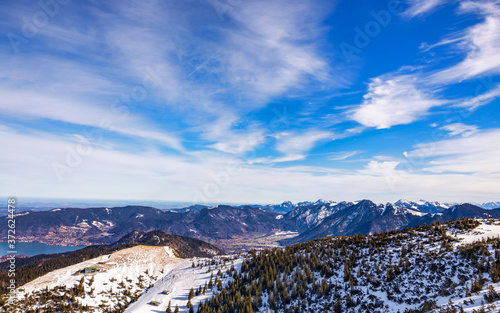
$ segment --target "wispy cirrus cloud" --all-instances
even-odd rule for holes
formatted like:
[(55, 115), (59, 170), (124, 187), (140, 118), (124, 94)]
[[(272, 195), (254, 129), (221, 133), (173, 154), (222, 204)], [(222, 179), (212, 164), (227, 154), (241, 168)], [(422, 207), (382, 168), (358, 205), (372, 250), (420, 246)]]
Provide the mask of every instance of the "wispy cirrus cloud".
[(282, 132), (275, 135), (277, 141), (276, 145), (276, 149), (286, 156), (273, 161), (278, 162), (301, 160), (307, 157), (305, 153), (312, 149), (318, 142), (329, 139), (334, 140), (334, 134), (329, 132), (317, 130), (309, 130), (303, 133)]
[(411, 18), (417, 17), (422, 15), (427, 14), (434, 10), (441, 5), (445, 4), (448, 1), (444, 0), (408, 0), (409, 6), (402, 14), (404, 16)]
[(404, 154), (409, 158), (413, 157), (430, 160), (424, 170), (432, 172), (479, 173), (493, 175), (500, 173), (500, 162), (498, 156), (500, 152), (500, 147), (498, 144), (498, 136), (500, 136), (500, 129), (497, 128), (484, 130), (473, 130), (471, 134), (470, 130), (465, 130), (463, 125), (454, 125), (447, 130), (454, 130), (456, 135), (463, 135), (436, 142), (417, 144), (413, 150)]
[(265, 135), (264, 130), (260, 127), (256, 126), (251, 128), (244, 131), (236, 132), (238, 131), (227, 132), (227, 129), (220, 127), (222, 131), (219, 135), (215, 135), (213, 131), (207, 138), (220, 138), (217, 142), (210, 146), (210, 147), (223, 152), (233, 154), (241, 154), (255, 149), (264, 142), (267, 136)]
[[(140, 3), (122, 5), (118, 7), (129, 20), (112, 22), (107, 36), (112, 48), (118, 52), (119, 64), (127, 64), (126, 70), (139, 72), (149, 64), (160, 64), (167, 70), (159, 93), (166, 105), (181, 113), (180, 118), (209, 143), (208, 147), (226, 152), (240, 153), (244, 150), (251, 150), (260, 143), (266, 128), (243, 130), (236, 127), (241, 121), (241, 117), (252, 111), (263, 107), (274, 97), (287, 97), (286, 93), (297, 88), (313, 87), (318, 82), (322, 87), (337, 88), (347, 83), (345, 77), (341, 80), (317, 45), (317, 40), (324, 31), (321, 23), (327, 11), (323, 6), (322, 14), (318, 14), (319, 2), (295, 3), (280, 1), (253, 1), (239, 3), (233, 10), (224, 10), (224, 20), (218, 20), (215, 14), (202, 29), (210, 29), (203, 37), (195, 35), (200, 31), (199, 25), (191, 22), (193, 12), (185, 9), (183, 5), (151, 4), (144, 6)], [(238, 143), (244, 136), (255, 139), (253, 143), (242, 145)], [(159, 11), (168, 17), (160, 21), (154, 20)], [(214, 10), (211, 6), (202, 10)], [(149, 20), (148, 16), (153, 16), (153, 22)], [(344, 71), (343, 77), (350, 76)], [(185, 62), (179, 63), (179, 58)]]
[(72, 98), (59, 97), (44, 93), (22, 91), (20, 90), (6, 90), (0, 88), (1, 92), (4, 96), (0, 101), (0, 110), (6, 115), (14, 117), (22, 120), (45, 119), (78, 125), (88, 126), (137, 138), (157, 141), (176, 150), (183, 151), (182, 141), (179, 137), (175, 135), (151, 126), (151, 123), (145, 119), (125, 112), (115, 111), (111, 107), (104, 107), (76, 100)]
[(454, 123), (441, 127), (442, 130), (448, 131), (450, 136), (455, 136), (460, 135), (464, 137), (466, 137), (470, 136), (474, 134), (478, 131), (478, 127), (473, 125), (466, 125), (462, 123)]
[[(245, 115), (268, 104), (272, 97), (287, 97), (286, 92), (320, 83), (322, 87), (337, 88), (342, 84), (326, 58), (320, 51), (317, 42), (324, 31), (322, 21), (333, 6), (326, 7), (321, 2), (295, 3), (280, 1), (263, 1), (241, 2), (233, 10), (225, 11), (225, 19), (221, 21), (210, 3), (202, 3), (199, 11), (191, 10), (189, 4), (133, 1), (126, 4), (118, 2), (85, 7), (80, 11), (68, 4), (60, 15), (39, 32), (29, 45), (44, 46), (57, 42), (50, 50), (44, 48), (35, 53), (28, 49), (20, 51), (34, 57), (29, 64), (17, 54), (4, 59), (14, 71), (4, 73), (4, 81), (9, 81), (9, 88), (30, 93), (51, 92), (51, 97), (65, 99), (58, 101), (46, 101), (45, 110), (37, 110), (38, 118), (60, 119), (65, 122), (82, 124), (81, 120), (56, 112), (67, 103), (78, 103), (74, 116), (87, 111), (94, 111), (102, 116), (108, 115), (103, 108), (118, 97), (127, 102), (129, 114), (137, 114), (136, 120), (156, 119), (139, 111), (159, 112), (176, 116), (171, 121), (172, 126), (161, 129), (143, 129), (135, 131), (123, 128), (122, 133), (140, 137), (151, 136), (179, 149), (181, 138), (167, 139), (181, 125), (191, 134), (195, 133), (204, 147), (237, 154), (253, 149), (260, 144), (265, 136), (266, 127), (259, 128), (255, 122), (250, 129), (241, 129), (237, 126)], [(136, 91), (143, 83), (146, 70), (150, 68), (162, 68), (161, 83), (147, 90), (146, 98), (142, 90)], [(23, 10), (11, 10), (11, 21), (21, 21), (27, 9), (36, 10), (26, 5)], [(94, 21), (89, 27), (80, 28), (73, 25), (84, 16)], [(27, 114), (25, 105), (19, 108), (17, 114)], [(193, 23), (199, 16), (204, 19), (205, 24)], [(139, 99), (131, 99), (130, 92), (136, 92)], [(83, 121), (96, 115), (82, 114)], [(11, 113), (15, 108), (6, 103)], [(16, 95), (12, 98), (22, 99), (22, 94)], [(36, 116), (32, 106), (30, 116)], [(90, 95), (95, 98), (82, 101)], [(97, 121), (84, 122), (94, 125)], [(104, 100), (97, 95), (108, 97)]]
[(238, 87), (250, 98), (263, 101), (271, 97), (279, 95), (293, 88), (303, 87), (312, 81), (316, 81), (335, 87), (342, 86), (345, 82), (339, 81), (339, 73), (335, 73), (324, 56), (319, 53), (316, 41), (324, 30), (320, 25), (326, 11), (318, 12), (319, 2), (280, 1), (260, 1), (242, 2), (238, 9), (231, 12), (228, 16), (236, 22), (238, 31), (229, 33), (227, 37), (228, 43), (225, 49), (220, 49), (220, 55), (215, 56), (226, 70), (224, 79)]
[(481, 94), (471, 98), (464, 100), (455, 105), (458, 107), (464, 107), (473, 110), (479, 107), (487, 104), (491, 102), (497, 98), (500, 97), (500, 84), (497, 84), (495, 87)]
[[(350, 112), (350, 117), (364, 126), (379, 128), (389, 128), (396, 125), (412, 123), (427, 115), (433, 107), (451, 104), (472, 109), (490, 102), (499, 96), (498, 87), (488, 86), (494, 88), (472, 98), (448, 99), (439, 96), (439, 92), (451, 85), (459, 83), (463, 81), (500, 73), (500, 18), (500, 1), (465, 1), (460, 4), (459, 14), (475, 14), (481, 16), (483, 20), (456, 33), (431, 46), (426, 46), (426, 51), (441, 47), (453, 48), (456, 54), (463, 55), (463, 60), (455, 64), (436, 70), (431, 70), (425, 67), (409, 67), (414, 71), (408, 74), (401, 70), (376, 77), (370, 81), (367, 92), (362, 103)], [(406, 14), (414, 16), (424, 13), (440, 5), (443, 1), (413, 1)]]
[(430, 83), (435, 84), (446, 84), (455, 83), (489, 74), (499, 74), (500, 72), (500, 45), (500, 1), (465, 1), (460, 3), (459, 12), (463, 14), (476, 14), (483, 17), (483, 21), (463, 31), (451, 41), (445, 38), (445, 41), (464, 53), (465, 57), (461, 62), (432, 74), (429, 78)]
[(344, 152), (340, 152), (332, 153), (328, 158), (329, 160), (338, 161), (340, 161), (345, 160), (361, 153), (361, 151), (342, 151)]
[[(154, 99), (154, 85), (160, 85), (164, 73), (153, 73), (153, 78), (148, 71), (155, 71), (154, 64), (149, 68), (142, 68), (141, 76), (133, 77), (125, 75), (119, 69), (123, 67), (113, 59), (111, 50), (103, 53), (105, 38), (103, 34), (106, 27), (101, 18), (102, 11), (92, 6), (82, 8), (83, 12), (93, 17), (94, 23), (85, 28), (75, 27), (75, 19), (82, 19), (80, 15), (73, 11), (74, 6), (59, 7), (60, 13), (49, 24), (38, 29), (37, 35), (22, 47), (18, 54), (9, 54), (7, 48), (2, 54), (0, 64), (7, 69), (0, 74), (0, 89), (4, 96), (0, 101), (0, 111), (5, 116), (21, 121), (42, 121), (46, 120), (79, 126), (89, 126), (128, 137), (133, 140), (145, 140), (152, 141), (183, 152), (182, 139), (170, 129), (158, 127), (147, 115), (138, 112), (139, 102)], [(23, 10), (13, 10), (10, 17), (12, 21), (23, 21)], [(24, 4), (30, 10), (36, 12), (41, 8)], [(22, 23), (17, 29), (22, 30)]]

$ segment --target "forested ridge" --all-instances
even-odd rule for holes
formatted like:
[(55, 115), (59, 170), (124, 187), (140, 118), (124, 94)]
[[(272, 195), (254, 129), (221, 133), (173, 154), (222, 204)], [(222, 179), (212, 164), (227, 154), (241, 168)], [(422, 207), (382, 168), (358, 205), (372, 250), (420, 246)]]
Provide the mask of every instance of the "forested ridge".
[[(245, 312), (400, 312), (412, 313), (435, 312), (496, 312), (500, 303), (500, 237), (500, 220), (467, 218), (444, 223), (436, 222), (430, 225), (365, 235), (326, 237), (290, 246), (250, 252), (238, 257), (241, 263), (240, 269), (225, 264), (235, 259), (194, 259), (191, 268), (209, 272), (209, 279), (203, 285), (193, 286), (185, 304), (182, 308), (168, 306), (166, 313), (178, 311), (206, 313)], [(129, 305), (141, 297), (141, 290), (132, 288), (126, 281), (121, 283), (120, 288), (101, 291), (110, 294), (110, 300), (99, 307), (88, 308), (81, 305), (80, 298), (93, 297), (92, 282), (66, 287), (60, 286), (31, 293), (19, 304), (27, 312), (73, 312), (81, 310), (92, 312), (124, 312)], [(138, 278), (144, 292), (158, 282), (158, 277), (147, 276)], [(490, 230), (491, 236), (482, 236)]]
[[(392, 231), (369, 235), (360, 235), (345, 237), (327, 237), (287, 247), (252, 252), (242, 265), (241, 272), (234, 275), (232, 281), (196, 310), (201, 313), (218, 312), (397, 312), (427, 312), (437, 309), (436, 300), (440, 298), (462, 298), (481, 291), (487, 282), (497, 283), (500, 279), (500, 239), (494, 238), (453, 248), (458, 239), (446, 234), (451, 230), (459, 234), (479, 226), (478, 220), (464, 219), (443, 224), (439, 223), (397, 231)], [(449, 305), (440, 309), (444, 312), (461, 312), (465, 303), (453, 303), (451, 299)], [(485, 307), (499, 298), (497, 292), (491, 291), (483, 299)]]

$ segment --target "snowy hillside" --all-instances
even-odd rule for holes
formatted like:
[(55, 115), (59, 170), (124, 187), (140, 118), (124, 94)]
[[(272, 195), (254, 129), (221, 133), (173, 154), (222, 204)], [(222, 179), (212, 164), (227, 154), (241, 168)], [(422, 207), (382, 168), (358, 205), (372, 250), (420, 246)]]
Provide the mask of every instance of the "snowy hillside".
[[(158, 278), (178, 266), (183, 261), (175, 257), (173, 250), (168, 247), (137, 246), (132, 248), (121, 250), (110, 255), (106, 255), (51, 272), (28, 283), (20, 288), (19, 299), (27, 299), (37, 297), (49, 290), (58, 290), (57, 293), (64, 294), (61, 289), (77, 289), (81, 283), (83, 291), (79, 297), (77, 291), (73, 291), (76, 301), (82, 307), (90, 308), (124, 306), (136, 296), (140, 295), (144, 289), (156, 282)], [(82, 273), (86, 268), (93, 273)]]
[[(141, 313), (165, 311), (170, 303), (173, 312), (176, 306), (183, 312), (188, 310), (187, 306), (189, 294), (191, 289), (196, 291), (201, 289), (201, 293), (195, 295), (191, 300), (191, 305), (196, 306), (203, 301), (212, 297), (213, 292), (208, 290), (211, 283), (216, 285), (214, 279), (221, 280), (221, 286), (225, 286), (228, 280), (228, 271), (232, 272), (231, 268), (236, 271), (240, 270), (243, 258), (232, 260), (226, 257), (218, 257), (212, 260), (208, 259), (186, 259), (179, 262), (169, 273), (159, 280), (149, 289), (135, 302), (128, 307), (125, 312), (134, 312)], [(220, 270), (223, 275), (222, 277), (216, 275)], [(214, 286), (212, 290), (217, 291), (217, 286)], [(164, 290), (170, 294), (163, 294)], [(156, 301), (158, 306), (152, 305)], [(195, 267), (192, 266), (194, 261)]]
[(469, 244), (480, 241), (484, 239), (500, 237), (500, 222), (488, 222), (488, 220), (478, 220), (482, 223), (472, 230), (465, 231), (457, 229), (452, 229), (448, 232), (450, 236), (453, 236), (459, 240), (454, 245)]
[[(197, 312), (215, 312), (218, 308), (227, 307), (223, 312), (232, 312), (232, 307), (239, 312), (381, 312), (490, 312), (500, 305), (500, 249), (500, 222), (496, 220), (482, 220), (465, 219), (445, 224), (435, 224), (431, 226), (420, 226), (409, 230), (393, 231), (366, 236), (360, 235), (345, 237), (327, 237), (281, 249), (265, 250), (252, 256), (243, 262), (240, 276), (212, 300), (202, 306)], [(233, 291), (241, 292), (241, 298), (236, 297)]]
[[(130, 248), (89, 260), (51, 272), (28, 283), (18, 289), (18, 302), (14, 308), (10, 308), (9, 312), (47, 312), (51, 309), (55, 312), (68, 310), (72, 312), (81, 309), (90, 312), (122, 312), (130, 303), (135, 302), (126, 312), (158, 312), (158, 307), (163, 307), (164, 312), (170, 299), (172, 302), (172, 309), (177, 305), (185, 311), (189, 292), (192, 287), (204, 286), (210, 284), (210, 279), (215, 280), (218, 269), (223, 272), (225, 278), (219, 277), (223, 283), (227, 278), (227, 272), (239, 269), (242, 259), (219, 257), (212, 259), (197, 258), (183, 259), (176, 257), (178, 253), (169, 247), (141, 246)], [(191, 300), (193, 304), (209, 297), (218, 288), (214, 286), (203, 294)], [(154, 300), (158, 301), (160, 306), (154, 306), (149, 303)], [(169, 295), (162, 295), (162, 290), (169, 290)], [(193, 262), (201, 266), (192, 268)], [(1, 308), (0, 312), (6, 312)]]
[[(166, 312), (170, 306), (171, 313), (177, 309), (181, 312), (324, 312), (427, 312), (497, 312), (500, 307), (500, 219), (472, 219), (468, 218), (445, 223), (439, 223), (402, 230), (362, 235), (323, 238), (282, 248), (268, 249), (232, 257), (196, 258), (182, 259), (175, 257), (176, 252), (167, 247), (136, 246), (51, 272), (19, 288), (20, 300), (15, 308), (3, 307), (0, 311), (17, 312), (75, 312), (81, 310), (92, 312)], [(80, 271), (89, 270), (87, 274)]]

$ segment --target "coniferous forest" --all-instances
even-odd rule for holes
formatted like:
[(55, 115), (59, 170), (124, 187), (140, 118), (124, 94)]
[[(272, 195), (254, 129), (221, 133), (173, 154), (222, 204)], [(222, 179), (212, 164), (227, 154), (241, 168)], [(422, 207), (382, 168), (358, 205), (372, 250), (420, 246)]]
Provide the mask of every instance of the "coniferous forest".
[[(184, 308), (188, 312), (358, 312), (461, 312), (470, 305), (477, 305), (471, 312), (486, 312), (495, 310), (500, 296), (492, 285), (500, 282), (500, 237), (491, 237), (469, 243), (461, 243), (459, 238), (474, 232), (479, 225), (498, 225), (498, 220), (459, 219), (454, 221), (366, 235), (327, 237), (290, 246), (246, 253), (238, 270), (233, 264), (237, 257), (212, 259), (202, 258), (192, 262), (192, 268), (199, 268), (211, 275), (203, 286), (191, 288)], [(102, 307), (90, 307), (82, 305), (79, 299), (94, 296), (93, 277), (87, 283), (83, 277), (79, 284), (44, 289), (30, 294), (16, 307), (24, 312), (123, 312), (154, 284), (157, 278), (148, 273), (138, 281), (145, 289), (133, 289), (123, 281), (119, 288), (110, 290), (118, 304), (113, 306), (103, 302)], [(180, 309), (169, 304), (166, 312), (174, 312)], [(153, 301), (150, 305), (159, 305)]]

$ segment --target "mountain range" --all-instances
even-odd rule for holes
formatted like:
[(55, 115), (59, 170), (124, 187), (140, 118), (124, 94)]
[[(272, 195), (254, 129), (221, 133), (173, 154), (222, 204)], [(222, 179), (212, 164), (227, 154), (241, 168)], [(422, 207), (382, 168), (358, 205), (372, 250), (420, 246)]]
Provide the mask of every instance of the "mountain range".
[[(437, 213), (450, 207), (458, 205), (463, 203), (441, 203), (437, 201), (428, 201), (424, 200), (412, 201), (404, 199), (401, 199), (393, 203), (394, 206), (402, 206), (408, 208), (412, 208), (422, 212), (425, 212), (427, 207), (428, 209), (427, 213)], [(253, 205), (251, 206), (259, 207), (263, 209), (271, 211), (287, 213), (298, 207), (309, 207), (315, 205), (324, 205), (337, 204), (337, 202), (330, 200), (319, 199), (315, 202), (308, 202), (310, 201), (299, 202), (295, 204), (290, 201), (284, 201), (283, 203), (276, 205)], [(482, 208), (490, 210), (493, 209), (500, 208), (500, 201), (495, 201), (491, 202), (480, 203), (470, 202), (470, 203)]]
[[(206, 258), (186, 258), (190, 255), (170, 247), (178, 240), (194, 249), (195, 254), (204, 251), (194, 244), (198, 240), (167, 234), (161, 231), (145, 232), (134, 231), (112, 245), (90, 247), (52, 258), (38, 259), (15, 269), (19, 284), (16, 303), (8, 303), (7, 275), (10, 262), (6, 261), (0, 272), (0, 312), (134, 312), (147, 313), (170, 312), (194, 312), (201, 313), (224, 312), (354, 312), (358, 313), (465, 312), (496, 312), (500, 302), (500, 256), (498, 252), (500, 228), (500, 219), (477, 219), (463, 218), (448, 222), (368, 235), (326, 237), (280, 248), (275, 248), (232, 255), (209, 254)], [(357, 213), (372, 213), (377, 217), (401, 213), (397, 206), (385, 207), (366, 200), (355, 203)], [(470, 204), (452, 208), (445, 214), (485, 213)]]
[[(248, 206), (240, 208), (226, 205), (221, 205), (214, 208), (204, 208), (198, 211), (190, 210), (185, 212), (165, 211), (150, 207), (138, 206), (130, 206), (110, 208), (59, 208), (48, 211), (24, 212), (16, 215), (16, 231), (20, 241), (36, 241), (51, 244), (71, 245), (113, 243), (125, 235), (135, 230), (143, 231), (162, 230), (173, 234), (202, 239), (227, 239), (238, 235), (242, 236), (249, 233), (267, 234), (276, 229), (280, 229), (281, 223), (277, 218), (279, 214)], [(0, 231), (0, 239), (6, 239), (7, 229), (3, 227)], [(8, 218), (5, 216), (0, 219)]]
[[(300, 242), (331, 235), (351, 235), (359, 233), (366, 234), (427, 224), (434, 222), (468, 217), (477, 218), (500, 218), (500, 209), (485, 209), (472, 204), (447, 205), (437, 202), (400, 200), (394, 203), (377, 204), (369, 200), (354, 202), (338, 202), (319, 200), (313, 203), (309, 202), (294, 204), (286, 202), (277, 207), (248, 205), (244, 206), (236, 206), (220, 205), (215, 207), (195, 206), (180, 211), (164, 210), (142, 206), (131, 206), (108, 208), (61, 208), (39, 212), (23, 212), (16, 216), (16, 231), (20, 240), (66, 245), (87, 244), (109, 244), (134, 231), (144, 231), (160, 230), (173, 234), (201, 239), (224, 248), (219, 244), (223, 241), (229, 241), (236, 246), (244, 239), (261, 238), (280, 233), (293, 233), (294, 236), (279, 239), (284, 244)], [(7, 229), (3, 227), (0, 231), (0, 240), (6, 240)], [(286, 208), (291, 210), (286, 213), (279, 212)]]

